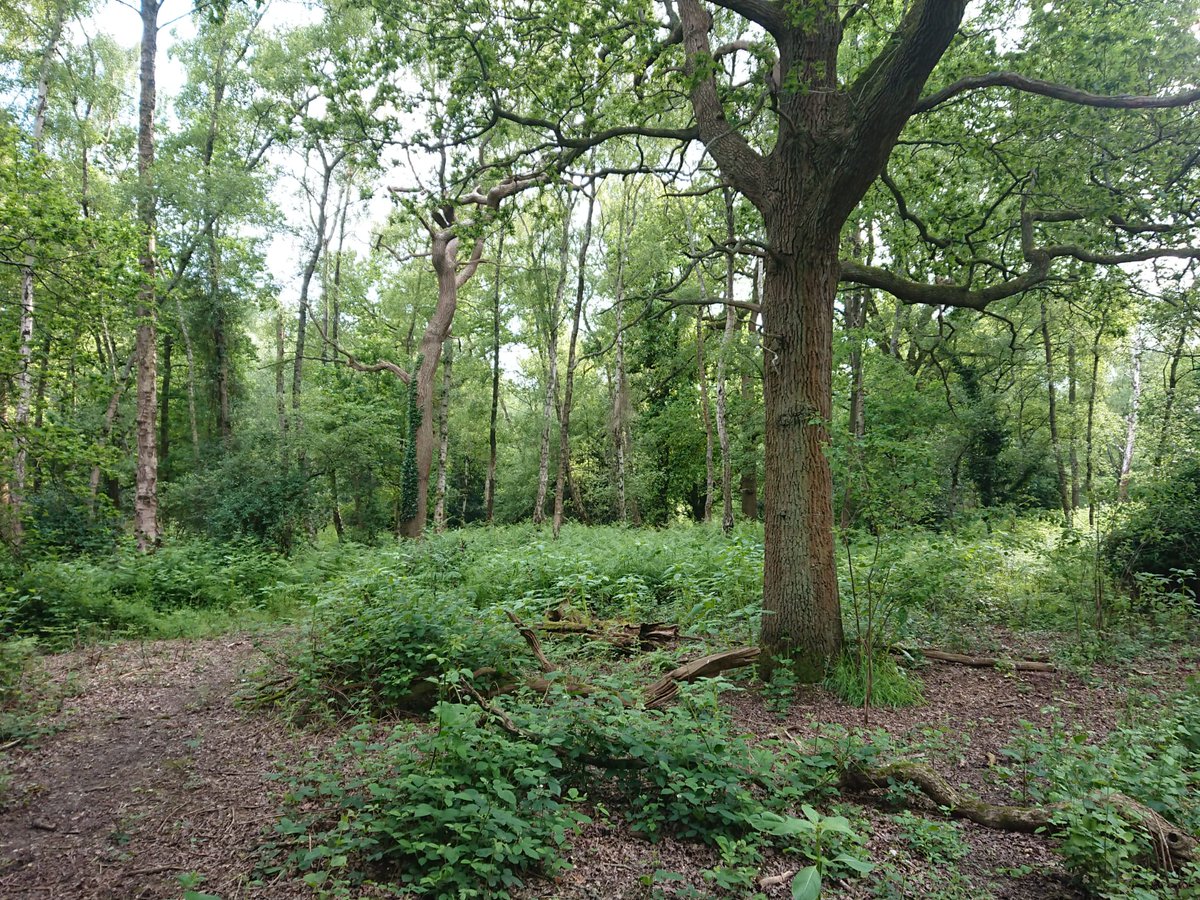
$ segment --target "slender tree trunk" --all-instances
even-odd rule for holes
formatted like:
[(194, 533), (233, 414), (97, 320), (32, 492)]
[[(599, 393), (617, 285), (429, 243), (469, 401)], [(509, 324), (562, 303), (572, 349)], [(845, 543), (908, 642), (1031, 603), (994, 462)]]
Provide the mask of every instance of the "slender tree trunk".
[(1161, 465), (1166, 455), (1169, 443), (1174, 407), (1179, 379), (1178, 370), (1188, 332), (1186, 322), (1181, 328), (1168, 365), (1164, 407), (1159, 437), (1153, 463), (1155, 470)]
[[(14, 545), (19, 545), (22, 532), (22, 519), (28, 460), (28, 451), (25, 434), (33, 395), (34, 336), (36, 305), (34, 285), (35, 277), (35, 242), (30, 242), (30, 250), (25, 256), (20, 274), (19, 358), (16, 379), (16, 403), (13, 420), (15, 436), (13, 476), (9, 499), (12, 515), (11, 535)], [(33, 145), (36, 152), (41, 153), (49, 93), (50, 70), (61, 36), (67, 5), (59, 1), (55, 6), (54, 15), (49, 38), (43, 52), (39, 72), (33, 128)]]
[(275, 385), (277, 418), (279, 435), (281, 468), (285, 473), (289, 467), (288, 428), (285, 386), (285, 338), (283, 312), (282, 307), (277, 304), (276, 313), (276, 336)]
[(153, 174), (154, 152), (154, 121), (156, 105), (155, 67), (159, 4), (158, 0), (142, 0), (141, 13), (143, 30), (140, 63), (140, 85), (138, 145), (138, 214), (142, 232), (141, 258), (142, 280), (138, 297), (136, 344), (137, 358), (137, 412), (136, 423), (137, 445), (135, 514), (134, 527), (138, 549), (150, 553), (159, 543), (157, 482), (158, 474), (158, 457), (155, 430), (157, 376), (156, 297), (157, 260), (156, 255), (156, 200)]
[(1095, 527), (1097, 504), (1094, 489), (1094, 435), (1095, 409), (1098, 390), (1098, 376), (1101, 357), (1100, 350), (1101, 340), (1106, 326), (1107, 310), (1105, 310), (1095, 333), (1091, 350), (1092, 363), (1087, 404), (1085, 436), (1085, 467), (1084, 492), (1088, 499), (1089, 509), (1089, 527)]
[[(345, 151), (329, 157), (322, 146), (317, 147), (322, 163), (321, 186), (317, 204), (314, 241), (312, 249), (306, 261), (301, 280), (291, 399), (293, 432), (299, 434), (301, 427), (300, 407), (310, 288), (326, 240), (325, 233), (328, 219), (327, 210), (330, 187), (334, 171), (345, 155)], [(303, 446), (298, 446), (297, 459), (302, 475), (307, 467)]]
[(443, 343), (442, 360), (442, 387), (439, 405), (439, 420), (438, 424), (439, 442), (434, 521), (436, 533), (443, 533), (446, 528), (446, 509), (449, 409), (452, 380), (453, 346), (454, 340), (451, 336)]
[[(588, 246), (592, 240), (592, 215), (595, 208), (595, 190), (588, 195), (588, 211), (583, 223), (583, 238), (580, 242), (580, 254), (578, 275), (575, 285), (575, 308), (571, 315), (571, 335), (566, 352), (566, 383), (563, 389), (563, 408), (558, 417), (558, 478), (554, 480), (554, 515), (553, 528), (556, 539), (563, 526), (564, 491), (566, 486), (566, 475), (571, 463), (571, 404), (575, 399), (575, 367), (579, 364), (576, 353), (580, 328), (580, 318), (583, 311), (583, 298), (587, 283)], [(580, 498), (576, 497), (576, 509), (581, 515), (583, 510)]]
[[(856, 470), (861, 462), (861, 448), (865, 435), (865, 395), (862, 344), (862, 331), (865, 324), (866, 298), (861, 290), (856, 290), (845, 296), (844, 307), (845, 328), (850, 345), (849, 359), (850, 375), (849, 408), (849, 436), (850, 442), (845, 490), (841, 512), (841, 529), (848, 529), (853, 523), (857, 512), (856, 479), (858, 474)], [(857, 233), (854, 238), (856, 256), (862, 252), (862, 239)]]
[(767, 262), (763, 294), (764, 392), (765, 407), (764, 610), (761, 639), (767, 656), (766, 671), (780, 659), (788, 661), (803, 681), (819, 680), (844, 643), (834, 552), (832, 480), (828, 451), (832, 401), (832, 320), (840, 270), (838, 229), (817, 224), (802, 228), (797, 213), (790, 208), (766, 219), (767, 235), (776, 255)]
[(711, 522), (715, 485), (714, 448), (712, 416), (710, 410), (705, 353), (704, 307), (699, 305), (696, 310), (696, 350), (697, 374), (699, 387), (701, 419), (705, 435), (705, 490), (702, 520), (706, 523)]
[[(725, 289), (725, 321), (717, 367), (717, 392), (716, 423), (722, 464), (721, 479), (722, 513), (722, 530), (728, 534), (732, 529), (734, 522), (732, 490), (732, 472), (731, 443), (727, 421), (728, 365), (737, 326), (737, 311), (730, 303), (734, 299), (735, 259), (731, 253), (727, 258)], [(731, 246), (736, 236), (732, 192), (727, 187), (724, 192), (727, 231), (726, 236)]]
[[(578, 256), (578, 267), (576, 291), (568, 349), (568, 359), (560, 421), (559, 450), (552, 529), (556, 539), (559, 534), (564, 516), (566, 477), (570, 462), (570, 437), (569, 426), (573, 401), (574, 381), (577, 364), (577, 344), (579, 328), (585, 295), (587, 255), (590, 243), (595, 202), (595, 188), (589, 196), (584, 228)], [(577, 513), (582, 515), (582, 505), (577, 497), (576, 501)]]
[[(102, 431), (98, 443), (99, 448), (105, 446), (111, 434), (119, 408), (120, 400), (127, 386), (133, 366), (137, 357), (135, 352), (129, 356), (119, 376), (115, 377), (114, 389), (110, 396), (104, 415)], [(98, 461), (91, 468), (89, 483), (89, 516), (94, 518), (96, 501), (98, 494), (101, 472)]]
[(623, 189), (619, 214), (615, 293), (615, 385), (613, 407), (613, 429), (615, 452), (617, 511), (620, 522), (631, 521), (639, 525), (636, 499), (629, 495), (628, 485), (631, 443), (630, 434), (631, 405), (625, 359), (625, 327), (624, 323), (625, 273), (628, 240), (636, 221), (636, 206), (632, 204), (629, 189)]
[(485, 484), (485, 497), (486, 521), (493, 525), (497, 459), (497, 421), (500, 391), (501, 310), (502, 266), (504, 235), (502, 230), (498, 239), (494, 272), (492, 322), (492, 366), (491, 399), (489, 417), (489, 453)]
[(170, 410), (169, 405), (171, 394), (171, 378), (173, 366), (173, 352), (174, 344), (172, 335), (168, 332), (163, 339), (163, 350), (162, 355), (159, 423), (158, 453), (160, 463), (164, 462), (169, 458), (170, 446)]
[[(230, 392), (230, 366), (227, 330), (228, 326), (225, 308), (220, 289), (221, 267), (220, 247), (216, 227), (210, 232), (209, 273), (209, 295), (213, 318), (212, 333), (214, 348), (217, 433), (223, 444), (227, 446), (232, 437), (232, 426)], [(189, 370), (193, 370), (194, 364), (189, 360)]]
[(560, 245), (558, 278), (547, 321), (547, 379), (542, 418), (543, 422), (539, 453), (538, 483), (533, 518), (535, 525), (545, 522), (545, 504), (548, 487), (551, 430), (554, 412), (554, 403), (558, 388), (557, 360), (559, 319), (565, 292), (569, 261), (570, 220), (574, 203), (569, 203), (564, 212), (563, 232)]
[(1062, 447), (1057, 411), (1057, 397), (1053, 359), (1053, 352), (1049, 329), (1049, 316), (1046, 302), (1043, 300), (1040, 307), (1040, 327), (1042, 338), (1047, 384), (1049, 426), (1051, 441), (1055, 462), (1060, 504), (1064, 519), (1064, 527), (1069, 529), (1073, 527), (1073, 515), (1070, 497), (1070, 490)]
[(1068, 344), (1068, 399), (1070, 419), (1069, 452), (1071, 491), (1071, 507), (1074, 511), (1080, 507), (1080, 468), (1078, 456), (1077, 365), (1077, 357), (1074, 339)]
[(1132, 391), (1130, 408), (1126, 420), (1126, 433), (1121, 465), (1118, 492), (1118, 502), (1127, 502), (1129, 493), (1129, 484), (1133, 463), (1141, 389), (1141, 358), (1142, 352), (1141, 339), (1138, 335), (1134, 340), (1132, 351)]
[[(758, 517), (758, 488), (757, 441), (762, 429), (756, 416), (754, 421), (746, 423), (747, 441), (751, 451), (747, 453), (740, 477), (739, 488), (742, 517), (747, 521), (756, 521)], [(749, 416), (754, 407), (754, 378), (750, 372), (744, 370), (741, 377), (741, 395), (743, 407)], [(760, 299), (760, 267), (756, 262), (752, 282), (752, 300), (756, 305)], [(756, 333), (757, 313), (752, 311), (747, 321), (747, 331), (753, 343)]]

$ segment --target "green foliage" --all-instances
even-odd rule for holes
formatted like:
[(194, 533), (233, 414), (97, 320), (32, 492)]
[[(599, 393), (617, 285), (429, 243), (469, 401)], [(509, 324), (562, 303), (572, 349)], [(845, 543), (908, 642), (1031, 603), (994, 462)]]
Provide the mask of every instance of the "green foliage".
[(803, 800), (824, 794), (838, 764), (831, 748), (803, 753), (791, 742), (770, 741), (754, 744), (732, 733), (711, 687), (686, 689), (681, 704), (661, 712), (626, 707), (613, 693), (574, 697), (556, 687), (541, 704), (518, 698), (505, 701), (505, 727), (478, 706), (439, 703), (430, 730), (401, 728), (373, 744), (357, 733), (341, 743), (330, 760), (319, 760), (289, 787), (290, 814), (278, 826), (292, 848), (291, 864), (310, 872), (309, 882), (341, 896), (360, 883), (388, 880), (424, 897), (507, 896), (527, 872), (537, 869), (551, 873), (565, 867), (560, 854), (572, 831), (595, 815), (621, 814), (633, 828), (654, 840), (669, 835), (706, 842), (719, 849), (723, 863), (704, 876), (717, 887), (730, 892), (753, 883), (752, 867), (767, 847), (798, 855), (825, 876), (842, 877), (870, 871), (860, 843), (845, 817), (823, 815)]
[(140, 554), (128, 547), (115, 556), (72, 559), (41, 558), (20, 567), (12, 563), (0, 591), (0, 633), (31, 634), (54, 646), (61, 646), (77, 639), (112, 634), (170, 637), (225, 629), (239, 621), (268, 621), (285, 613), (312, 588), (303, 586), (303, 580), (319, 574), (319, 566), (290, 561), (250, 543), (215, 544), (201, 539), (168, 540), (155, 554)]
[(577, 809), (581, 796), (564, 786), (559, 759), (548, 747), (507, 736), (481, 722), (479, 708), (443, 703), (434, 710), (436, 727), (428, 732), (399, 727), (381, 741), (369, 743), (353, 732), (333, 753), (333, 772), (318, 763), (289, 786), (287, 801), (301, 807), (309, 800), (336, 811), (324, 831), (319, 823), (284, 818), (277, 827), (283, 836), (301, 836), (316, 828), (310, 839), (299, 840), (291, 862), (307, 874), (307, 883), (340, 896), (352, 896), (351, 887), (375, 879), (404, 886), (409, 893), (436, 898), (506, 897), (526, 873), (537, 870), (552, 874), (566, 867), (560, 855), (570, 835), (590, 819)]
[(889, 653), (880, 653), (864, 660), (857, 655), (847, 653), (840, 656), (826, 680), (826, 686), (844, 700), (854, 706), (889, 707), (902, 707), (922, 705), (925, 701), (918, 678), (901, 668)]
[(1062, 851), (1070, 868), (1098, 897), (1152, 897), (1169, 895), (1171, 888), (1193, 884), (1196, 872), (1163, 873), (1151, 865), (1156, 851), (1147, 835), (1104, 800), (1104, 794), (1117, 791), (1146, 805), (1192, 835), (1200, 828), (1200, 696), (1200, 684), (1193, 682), (1185, 693), (1169, 698), (1149, 698), (1131, 708), (1129, 718), (1100, 743), (1091, 743), (1086, 732), (1065, 730), (1059, 723), (1045, 730), (1028, 726), (1004, 754), (1014, 762), (1007, 772), (1022, 795), (1039, 802), (1064, 804), (1055, 821), (1061, 829)]
[(1174, 594), (1178, 598), (1196, 599), (1200, 583), (1196, 569), (1200, 558), (1200, 458), (1193, 455), (1181, 460), (1147, 484), (1137, 504), (1128, 506), (1104, 544), (1104, 556), (1112, 574), (1135, 592), (1148, 594), (1147, 600)]
[(512, 669), (512, 655), (520, 640), (497, 608), (480, 612), (459, 594), (422, 584), (419, 576), (405, 578), (406, 548), (375, 553), (371, 564), (337, 578), (322, 592), (303, 636), (294, 642), (283, 663), (296, 679), (297, 692), (289, 696), (289, 702), (298, 703), (304, 715), (330, 707), (362, 705), (375, 710), (428, 709), (437, 701), (437, 682), (444, 674), (487, 668), (496, 679)]
[(936, 820), (917, 815), (909, 811), (904, 811), (894, 817), (901, 836), (914, 854), (935, 865), (950, 865), (966, 856), (970, 852), (960, 833), (958, 826), (953, 822)]
[(165, 509), (169, 516), (194, 533), (206, 535), (214, 542), (244, 537), (280, 552), (289, 552), (302, 534), (305, 518), (309, 512), (305, 476), (298, 470), (280, 466), (278, 439), (272, 432), (245, 435), (214, 465), (199, 469), (173, 482), (165, 493)]

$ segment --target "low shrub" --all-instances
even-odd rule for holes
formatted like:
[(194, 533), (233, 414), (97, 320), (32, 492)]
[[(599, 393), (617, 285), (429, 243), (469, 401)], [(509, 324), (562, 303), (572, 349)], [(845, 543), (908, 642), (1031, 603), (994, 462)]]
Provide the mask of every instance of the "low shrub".
[(852, 706), (893, 707), (919, 706), (925, 702), (919, 679), (900, 667), (889, 653), (876, 653), (869, 668), (861, 656), (854, 653), (844, 653), (835, 663), (826, 680), (826, 687)]

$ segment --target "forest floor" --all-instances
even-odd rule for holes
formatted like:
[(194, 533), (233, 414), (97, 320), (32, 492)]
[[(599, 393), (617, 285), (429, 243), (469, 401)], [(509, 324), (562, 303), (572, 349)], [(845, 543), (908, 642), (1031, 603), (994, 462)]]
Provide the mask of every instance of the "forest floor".
[[(267, 713), (240, 710), (234, 696), (248, 674), (266, 661), (253, 638), (236, 635), (213, 640), (128, 642), (60, 654), (43, 660), (47, 675), (65, 699), (41, 738), (9, 752), (4, 775), (9, 787), (0, 797), (0, 897), (73, 899), (180, 898), (187, 889), (224, 899), (312, 897), (302, 882), (261, 876), (262, 846), (271, 841), (280, 789), (271, 776), (288, 772), (306, 751), (330, 744), (336, 735), (298, 732)], [(904, 710), (872, 710), (866, 727), (862, 713), (820, 688), (802, 688), (786, 713), (771, 712), (757, 688), (726, 694), (735, 722), (747, 733), (812, 735), (824, 724), (886, 730), (900, 745), (920, 744), (927, 759), (951, 779), (996, 802), (1010, 802), (1010, 785), (997, 777), (1003, 749), (1024, 721), (1046, 727), (1056, 720), (1100, 738), (1121, 720), (1129, 691), (1162, 695), (1180, 688), (1196, 667), (1165, 657), (1139, 663), (1138, 669), (1095, 669), (1087, 679), (1067, 672), (1028, 673), (932, 664), (922, 670), (926, 705)], [(1060, 860), (1045, 838), (996, 832), (962, 822), (958, 830), (970, 853), (949, 868), (923, 861), (898, 838), (895, 817), (871, 800), (847, 797), (865, 823), (871, 859), (887, 863), (865, 879), (829, 886), (825, 897), (924, 897), (1077, 898)], [(532, 898), (649, 898), (654, 871), (677, 872), (706, 897), (700, 872), (720, 863), (713, 849), (670, 839), (648, 844), (614, 822), (597, 822), (587, 827), (568, 855), (574, 867), (555, 881), (533, 879), (519, 894)], [(790, 867), (787, 858), (767, 858), (762, 874), (780, 874)], [(764, 891), (770, 897), (789, 896), (785, 882)]]

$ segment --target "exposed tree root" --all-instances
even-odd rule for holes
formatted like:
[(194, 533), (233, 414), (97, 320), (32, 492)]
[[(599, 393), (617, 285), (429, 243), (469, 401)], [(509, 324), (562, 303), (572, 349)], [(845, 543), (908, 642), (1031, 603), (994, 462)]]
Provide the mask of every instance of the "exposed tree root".
[[(950, 816), (967, 820), (991, 829), (1025, 833), (1056, 830), (1053, 819), (1068, 806), (1062, 803), (1028, 807), (1007, 806), (989, 803), (961, 792), (929, 766), (919, 762), (902, 761), (875, 768), (852, 768), (843, 773), (843, 787), (860, 790), (884, 788), (895, 783), (911, 784)], [(1089, 798), (1099, 804), (1111, 806), (1128, 822), (1138, 828), (1150, 838), (1155, 849), (1154, 863), (1159, 869), (1169, 870), (1200, 859), (1200, 845), (1195, 838), (1136, 800), (1119, 793), (1096, 793)]]

